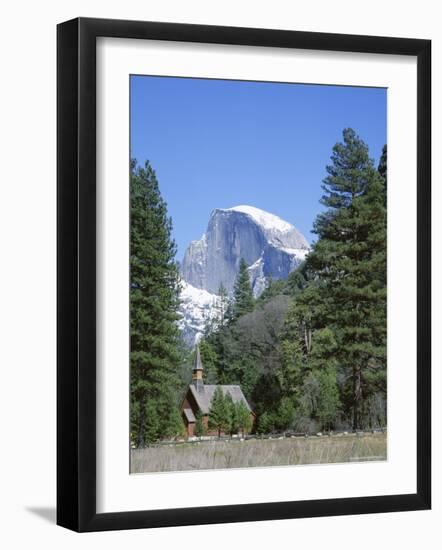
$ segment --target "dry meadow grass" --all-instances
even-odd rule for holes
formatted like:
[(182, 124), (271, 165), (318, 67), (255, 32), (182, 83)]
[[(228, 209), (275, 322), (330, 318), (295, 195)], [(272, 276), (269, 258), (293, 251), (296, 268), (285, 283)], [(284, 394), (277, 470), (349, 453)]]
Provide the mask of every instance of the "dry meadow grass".
[(386, 432), (360, 435), (351, 434), (316, 437), (299, 437), (275, 439), (261, 439), (221, 441), (217, 440), (155, 446), (143, 449), (131, 450), (131, 473), (202, 470), (234, 468), (278, 466), (309, 464), (322, 464), (382, 460), (386, 460), (387, 454)]

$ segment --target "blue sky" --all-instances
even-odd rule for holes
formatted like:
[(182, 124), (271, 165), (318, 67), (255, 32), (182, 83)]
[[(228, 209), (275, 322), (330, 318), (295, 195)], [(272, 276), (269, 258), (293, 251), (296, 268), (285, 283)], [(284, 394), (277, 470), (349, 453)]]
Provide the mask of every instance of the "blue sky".
[(248, 204), (271, 212), (295, 225), (310, 242), (315, 238), (311, 231), (313, 221), (320, 210), (321, 186), (334, 144), (342, 139), (342, 129), (352, 127), (369, 146), (370, 154), (377, 164), (383, 146), (386, 141), (386, 89), (310, 85), (142, 76), (131, 76), (131, 155), (141, 163), (148, 159), (156, 171), (162, 193), (173, 221), (174, 237), (178, 247), (177, 259), (181, 260), (188, 243), (200, 237), (206, 228), (210, 213), (215, 207), (226, 208), (241, 204)]

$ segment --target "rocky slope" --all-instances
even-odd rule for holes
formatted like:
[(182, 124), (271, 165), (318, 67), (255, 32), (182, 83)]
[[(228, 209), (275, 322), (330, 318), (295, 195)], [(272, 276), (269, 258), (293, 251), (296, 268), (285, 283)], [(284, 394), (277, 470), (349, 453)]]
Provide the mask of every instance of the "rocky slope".
[(274, 215), (254, 207), (242, 205), (226, 209), (215, 209), (211, 214), (206, 232), (199, 240), (191, 242), (186, 251), (181, 268), (183, 284), (181, 313), (183, 317), (180, 324), (187, 342), (191, 344), (201, 335), (206, 319), (213, 317), (216, 294), (221, 284), (232, 294), (241, 258), (249, 265), (250, 278), (255, 296), (259, 295), (264, 289), (268, 278), (283, 279), (303, 261), (309, 250), (309, 244), (303, 235), (291, 224)]

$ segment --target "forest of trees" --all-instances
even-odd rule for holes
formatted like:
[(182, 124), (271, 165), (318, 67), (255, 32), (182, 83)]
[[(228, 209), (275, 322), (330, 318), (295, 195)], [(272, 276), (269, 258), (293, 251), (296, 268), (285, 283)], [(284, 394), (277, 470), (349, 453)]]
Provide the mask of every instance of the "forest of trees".
[[(259, 298), (254, 299), (246, 263), (241, 261), (233, 294), (230, 298), (223, 286), (218, 290), (217, 318), (208, 323), (200, 345), (206, 384), (239, 384), (257, 416), (256, 431), (262, 433), (291, 429), (297, 431), (312, 431), (336, 429), (361, 429), (386, 426), (386, 274), (386, 216), (387, 150), (385, 145), (377, 168), (369, 156), (368, 147), (351, 128), (343, 131), (343, 141), (334, 146), (320, 202), (325, 207), (313, 225), (317, 238), (305, 262), (285, 280), (269, 280), (266, 288)], [(131, 414), (133, 440), (138, 447), (157, 438), (178, 433), (183, 429), (177, 406), (190, 379), (191, 353), (181, 342), (176, 325), (179, 290), (178, 268), (175, 262), (175, 246), (171, 237), (171, 223), (160, 195), (154, 172), (148, 163), (143, 169), (133, 163), (131, 169)], [(212, 414), (212, 427), (217, 424)]]

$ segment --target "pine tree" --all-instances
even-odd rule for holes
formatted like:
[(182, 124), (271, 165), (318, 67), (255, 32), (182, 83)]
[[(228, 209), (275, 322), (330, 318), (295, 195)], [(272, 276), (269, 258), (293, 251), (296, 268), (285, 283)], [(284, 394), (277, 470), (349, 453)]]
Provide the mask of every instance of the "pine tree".
[(237, 432), (238, 428), (238, 424), (236, 414), (236, 410), (234, 402), (232, 396), (228, 392), (224, 397), (226, 410), (227, 426), (227, 430), (231, 436), (234, 432)]
[(152, 400), (147, 400), (145, 405), (144, 430), (144, 437), (143, 444), (155, 441), (159, 438), (161, 434), (160, 429), (160, 421), (155, 402)]
[(213, 397), (211, 403), (208, 422), (209, 422), (209, 428), (218, 430), (218, 437), (220, 437), (221, 433), (227, 431), (229, 428), (229, 412), (227, 408), (225, 399), (221, 387), (217, 386), (215, 389)]
[(308, 281), (307, 264), (304, 260), (295, 270), (293, 270), (289, 275), (287, 281), (287, 290), (289, 294), (293, 297), (299, 295), (306, 286)]
[(270, 411), (265, 411), (259, 416), (257, 428), (257, 432), (261, 434), (266, 434), (271, 433), (275, 431), (276, 420), (276, 416), (274, 412)]
[(172, 225), (167, 213), (167, 207), (161, 196), (156, 175), (148, 162), (143, 169), (132, 160), (130, 175), (130, 196), (131, 216), (130, 239), (130, 303), (131, 425), (132, 439), (138, 447), (176, 430), (177, 418), (171, 412), (176, 405), (177, 374), (180, 357), (179, 349), (179, 334), (176, 322), (178, 305), (179, 287), (178, 269), (175, 260), (176, 247), (171, 235)]
[(204, 424), (202, 412), (198, 410), (196, 414), (195, 433), (196, 436), (199, 437), (206, 435), (206, 429)]
[(237, 427), (241, 431), (243, 438), (246, 432), (247, 433), (251, 431), (252, 427), (252, 421), (250, 412), (244, 402), (241, 400), (235, 404), (235, 411)]
[(378, 166), (378, 171), (382, 178), (386, 181), (387, 179), (387, 146), (386, 143), (383, 147), (381, 155)]
[(302, 378), (305, 358), (302, 349), (302, 344), (300, 343), (298, 335), (293, 337), (286, 332), (279, 342), (280, 352), (280, 360), (275, 373), (279, 381), (284, 396), (290, 397), (294, 396), (302, 382)]
[[(284, 396), (292, 397), (298, 392), (302, 382), (305, 368), (306, 356), (306, 346), (309, 342), (311, 331), (311, 322), (303, 318), (301, 307), (299, 301), (293, 301), (288, 309), (285, 319), (282, 333), (279, 340), (280, 360), (275, 372), (283, 392)], [(306, 309), (304, 315), (311, 310)]]
[(386, 224), (385, 189), (381, 178), (368, 154), (368, 148), (352, 129), (346, 129), (343, 134), (344, 140), (333, 147), (332, 164), (327, 167), (328, 175), (324, 181), (324, 194), (321, 201), (328, 209), (317, 217), (314, 228), (320, 237), (307, 261), (319, 282), (317, 303), (321, 305), (321, 315), (316, 315), (312, 322), (319, 327), (331, 327), (337, 343), (336, 357), (351, 383), (352, 424), (354, 429), (360, 428), (363, 421), (361, 417), (362, 402), (373, 390), (373, 375), (380, 382), (385, 365), (386, 311)]
[(218, 380), (217, 371), (217, 362), (218, 358), (216, 353), (208, 339), (203, 339), (199, 342), (199, 346), (201, 358), (204, 368), (204, 375), (205, 383), (210, 384), (217, 384)]
[(266, 281), (266, 287), (260, 295), (257, 300), (257, 304), (261, 304), (269, 302), (273, 298), (277, 296), (286, 292), (287, 283), (284, 279), (274, 280), (270, 275)]
[(339, 392), (337, 383), (336, 368), (328, 366), (330, 367), (319, 370), (314, 373), (319, 383), (319, 394), (316, 413), (322, 429), (329, 430), (332, 428), (336, 421), (340, 405)]
[(280, 430), (285, 430), (291, 428), (294, 419), (295, 411), (293, 401), (288, 397), (283, 397), (279, 405), (277, 410), (276, 417), (277, 428)]
[(244, 259), (241, 258), (239, 266), (239, 270), (234, 287), (234, 295), (233, 318), (236, 319), (245, 314), (252, 311), (254, 307), (254, 299), (247, 265)]
[(222, 329), (226, 326), (228, 319), (229, 299), (227, 291), (223, 284), (220, 284), (218, 291), (218, 297), (216, 301), (217, 316), (217, 328), (218, 330)]
[(386, 207), (387, 195), (387, 147), (386, 143), (383, 147), (380, 159), (378, 166), (378, 171), (384, 182), (384, 196), (385, 200), (384, 204)]
[(179, 410), (178, 406), (172, 405), (169, 410), (166, 418), (164, 424), (163, 433), (162, 431), (161, 436), (165, 437), (170, 439), (183, 436), (185, 432), (185, 428), (182, 417)]

